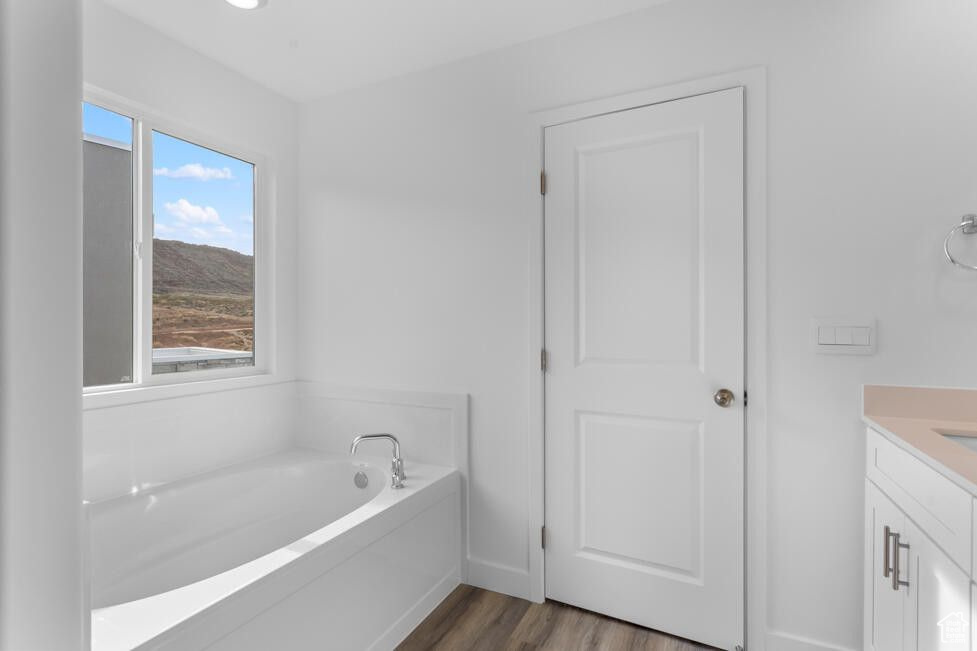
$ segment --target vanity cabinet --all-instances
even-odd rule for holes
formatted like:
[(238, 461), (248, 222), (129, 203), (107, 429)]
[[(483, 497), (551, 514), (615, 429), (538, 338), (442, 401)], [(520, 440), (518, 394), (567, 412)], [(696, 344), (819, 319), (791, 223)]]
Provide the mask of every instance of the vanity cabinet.
[[(865, 485), (865, 517), (864, 650), (869, 651), (962, 651), (971, 649), (972, 598), (971, 561), (972, 557), (971, 516), (960, 519), (961, 494), (966, 500), (967, 511), (974, 513), (974, 498), (920, 460), (900, 449), (876, 432), (868, 430), (868, 463)], [(959, 554), (964, 542), (969, 553)], [(933, 500), (934, 495), (943, 496), (944, 501)]]

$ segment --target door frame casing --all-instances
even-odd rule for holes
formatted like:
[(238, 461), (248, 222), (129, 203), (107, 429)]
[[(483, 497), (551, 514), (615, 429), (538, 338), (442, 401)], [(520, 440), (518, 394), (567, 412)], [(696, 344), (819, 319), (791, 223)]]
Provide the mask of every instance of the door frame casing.
[[(767, 381), (767, 122), (766, 67), (752, 68), (676, 83), (594, 101), (530, 113), (529, 122), (531, 150), (526, 154), (532, 170), (544, 170), (545, 128), (565, 123), (739, 87), (744, 89), (744, 176), (745, 370), (744, 387), (750, 402), (745, 412), (744, 524), (745, 574), (745, 640), (750, 651), (763, 651), (767, 632), (766, 613), (766, 469), (768, 388)], [(529, 476), (529, 598), (537, 603), (545, 600), (545, 557), (540, 534), (545, 521), (545, 375), (538, 365), (531, 363), (529, 380), (528, 466)], [(529, 235), (529, 359), (538, 359), (545, 345), (544, 198), (537, 188), (533, 193)]]

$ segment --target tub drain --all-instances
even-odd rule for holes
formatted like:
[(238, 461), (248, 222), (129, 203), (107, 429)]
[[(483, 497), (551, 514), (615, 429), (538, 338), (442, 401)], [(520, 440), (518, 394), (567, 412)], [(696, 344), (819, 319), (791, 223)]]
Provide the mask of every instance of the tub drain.
[(354, 483), (358, 488), (363, 489), (367, 487), (369, 482), (368, 477), (366, 473), (362, 471), (358, 471), (354, 477)]

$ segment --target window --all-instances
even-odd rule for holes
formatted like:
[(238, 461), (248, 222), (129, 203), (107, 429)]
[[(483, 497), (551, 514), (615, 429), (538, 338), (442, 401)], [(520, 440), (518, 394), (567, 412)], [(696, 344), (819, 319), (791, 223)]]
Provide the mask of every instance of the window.
[(158, 131), (153, 131), (153, 305), (152, 312), (153, 374), (203, 369), (254, 365), (254, 260), (253, 251), (254, 165)]
[(129, 116), (89, 103), (83, 103), (84, 244), (84, 387), (167, 383), (206, 376), (222, 376), (253, 372), (256, 352), (256, 163), (195, 143), (154, 120)]

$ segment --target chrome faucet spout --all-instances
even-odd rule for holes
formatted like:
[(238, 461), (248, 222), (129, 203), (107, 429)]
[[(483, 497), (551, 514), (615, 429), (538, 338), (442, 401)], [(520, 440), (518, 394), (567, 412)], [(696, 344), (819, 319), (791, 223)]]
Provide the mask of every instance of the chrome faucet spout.
[(355, 454), (357, 447), (361, 442), (369, 440), (389, 440), (393, 446), (393, 453), (394, 457), (401, 458), (399, 440), (394, 435), (386, 433), (379, 433), (377, 434), (371, 434), (359, 435), (354, 438), (351, 444), (350, 453), (351, 455)]
[(359, 444), (364, 441), (375, 440), (387, 440), (391, 442), (393, 447), (393, 456), (391, 464), (391, 486), (396, 489), (403, 488), (406, 477), (403, 467), (403, 461), (401, 457), (400, 446), (399, 442), (394, 435), (386, 433), (358, 435), (353, 440), (350, 447), (350, 454), (354, 455)]

